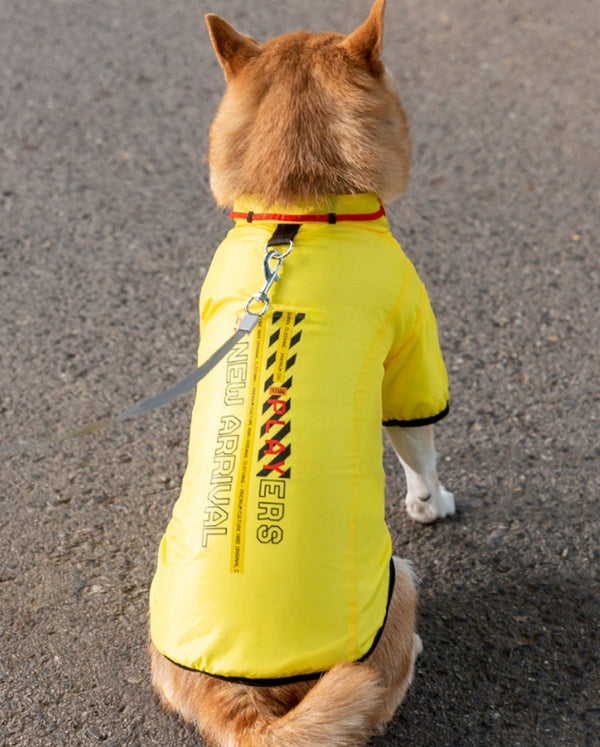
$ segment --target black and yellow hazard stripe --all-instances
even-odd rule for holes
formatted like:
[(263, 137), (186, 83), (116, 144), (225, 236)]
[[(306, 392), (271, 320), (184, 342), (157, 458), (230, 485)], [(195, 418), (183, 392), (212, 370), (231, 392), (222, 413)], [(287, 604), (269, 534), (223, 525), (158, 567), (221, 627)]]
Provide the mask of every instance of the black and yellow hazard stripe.
[[(278, 311), (273, 313), (268, 334), (268, 348), (266, 352), (265, 377), (262, 411), (261, 436), (258, 457), (259, 470), (257, 474), (261, 477), (281, 477), (288, 478), (292, 475), (289, 460), (291, 452), (290, 433), (291, 429), (290, 414), (291, 404), (290, 391), (293, 379), (292, 375), (298, 352), (298, 347), (302, 334), (302, 323), (305, 317), (305, 313), (285, 312)], [(284, 448), (276, 454), (269, 453), (265, 440), (278, 443)], [(285, 402), (285, 418), (278, 414), (277, 402)], [(278, 467), (285, 463), (285, 469)]]

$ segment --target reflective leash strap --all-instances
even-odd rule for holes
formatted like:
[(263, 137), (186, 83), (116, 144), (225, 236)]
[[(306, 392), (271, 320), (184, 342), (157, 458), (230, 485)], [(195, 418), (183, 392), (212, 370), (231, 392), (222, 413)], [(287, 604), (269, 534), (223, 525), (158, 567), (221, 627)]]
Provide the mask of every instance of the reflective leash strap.
[[(63, 434), (32, 442), (22, 443), (0, 448), (0, 456), (10, 456), (31, 449), (75, 438), (104, 429), (110, 426), (133, 418), (167, 404), (192, 388), (208, 374), (237, 343), (245, 334), (250, 334), (269, 307), (270, 303), (269, 291), (274, 283), (280, 279), (278, 273), (285, 259), (293, 249), (295, 237), (301, 224), (278, 224), (274, 234), (265, 246), (265, 255), (263, 259), (263, 268), (265, 282), (261, 290), (251, 296), (245, 304), (245, 313), (235, 333), (193, 372), (189, 374), (173, 386), (137, 403), (121, 413), (117, 417), (96, 421)], [(274, 247), (287, 246), (287, 250), (283, 252)]]
[(246, 314), (243, 321), (248, 317), (252, 316), (250, 329), (243, 329), (241, 324), (233, 335), (199, 367), (170, 388), (137, 403), (117, 416), (116, 421), (121, 422), (128, 420), (144, 413), (158, 408), (172, 401), (190, 389), (206, 376), (235, 345), (242, 337), (253, 329), (258, 320), (258, 316)]

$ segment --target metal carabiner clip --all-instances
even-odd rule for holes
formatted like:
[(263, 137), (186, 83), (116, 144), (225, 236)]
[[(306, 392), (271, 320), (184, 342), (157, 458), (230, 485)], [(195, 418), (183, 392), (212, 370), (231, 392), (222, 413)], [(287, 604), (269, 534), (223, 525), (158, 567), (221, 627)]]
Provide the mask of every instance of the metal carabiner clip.
[[(270, 249), (265, 255), (263, 262), (263, 270), (265, 278), (265, 285), (262, 290), (263, 292), (267, 292), (275, 281), (279, 279), (278, 271), (279, 271), (283, 263), (283, 255), (276, 249)], [(276, 264), (273, 268), (271, 265), (272, 260), (275, 260)]]
[[(269, 308), (270, 300), (268, 293), (272, 286), (280, 277), (278, 273), (282, 266), (285, 257), (289, 255), (293, 248), (293, 240), (288, 240), (289, 245), (288, 249), (284, 252), (279, 251), (279, 249), (271, 248), (268, 243), (265, 247), (265, 255), (263, 259), (263, 270), (265, 278), (265, 283), (260, 291), (252, 295), (247, 301), (245, 305), (245, 312), (259, 318), (263, 316)], [(257, 310), (250, 310), (253, 304), (262, 304), (262, 307)], [(273, 259), (276, 264), (272, 266)]]

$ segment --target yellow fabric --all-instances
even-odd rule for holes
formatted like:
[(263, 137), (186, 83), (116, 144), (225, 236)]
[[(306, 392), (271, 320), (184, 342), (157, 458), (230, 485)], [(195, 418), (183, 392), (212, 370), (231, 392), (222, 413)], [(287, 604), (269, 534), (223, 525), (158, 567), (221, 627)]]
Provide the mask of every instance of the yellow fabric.
[[(343, 660), (356, 660), (368, 652), (383, 622), (388, 595), (391, 543), (384, 519), (381, 420), (404, 422), (438, 417), (447, 405), (447, 382), (434, 320), (422, 282), (392, 236), (385, 217), (371, 222), (303, 223), (273, 291), (270, 312), (198, 386), (191, 427), (188, 465), (181, 492), (159, 550), (157, 570), (151, 589), (151, 636), (158, 650), (180, 665), (219, 675), (252, 678), (280, 678), (322, 671)], [(237, 222), (216, 252), (200, 296), (201, 338), (198, 360), (203, 361), (233, 332), (247, 298), (263, 286), (263, 251), (277, 224)], [(374, 194), (333, 198), (325, 205), (287, 209), (287, 213), (369, 213), (380, 207)], [(259, 209), (250, 203), (236, 205), (236, 210)]]

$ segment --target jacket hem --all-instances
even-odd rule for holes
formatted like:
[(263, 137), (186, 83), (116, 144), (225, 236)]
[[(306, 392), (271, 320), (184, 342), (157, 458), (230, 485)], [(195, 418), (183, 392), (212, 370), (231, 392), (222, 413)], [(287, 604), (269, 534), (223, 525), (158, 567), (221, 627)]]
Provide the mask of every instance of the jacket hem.
[[(326, 672), (322, 671), (311, 673), (275, 678), (250, 678), (234, 676), (228, 676), (216, 674), (183, 665), (175, 661), (164, 654), (160, 654), (170, 662), (176, 666), (187, 671), (195, 672), (236, 684), (261, 687), (272, 687), (306, 681), (316, 680), (323, 676)], [(385, 614), (383, 622), (376, 634), (372, 644), (367, 652), (355, 661), (362, 662), (368, 658), (374, 651), (382, 635), (387, 619), (395, 583), (395, 569), (392, 557), (390, 563), (388, 595)]]
[(269, 687), (319, 679), (325, 672), (318, 672), (291, 676), (278, 678), (249, 678), (245, 677), (221, 675), (191, 667), (181, 664), (165, 655), (161, 654), (170, 662), (179, 668), (188, 671), (212, 677), (235, 684), (239, 684), (262, 687)]

